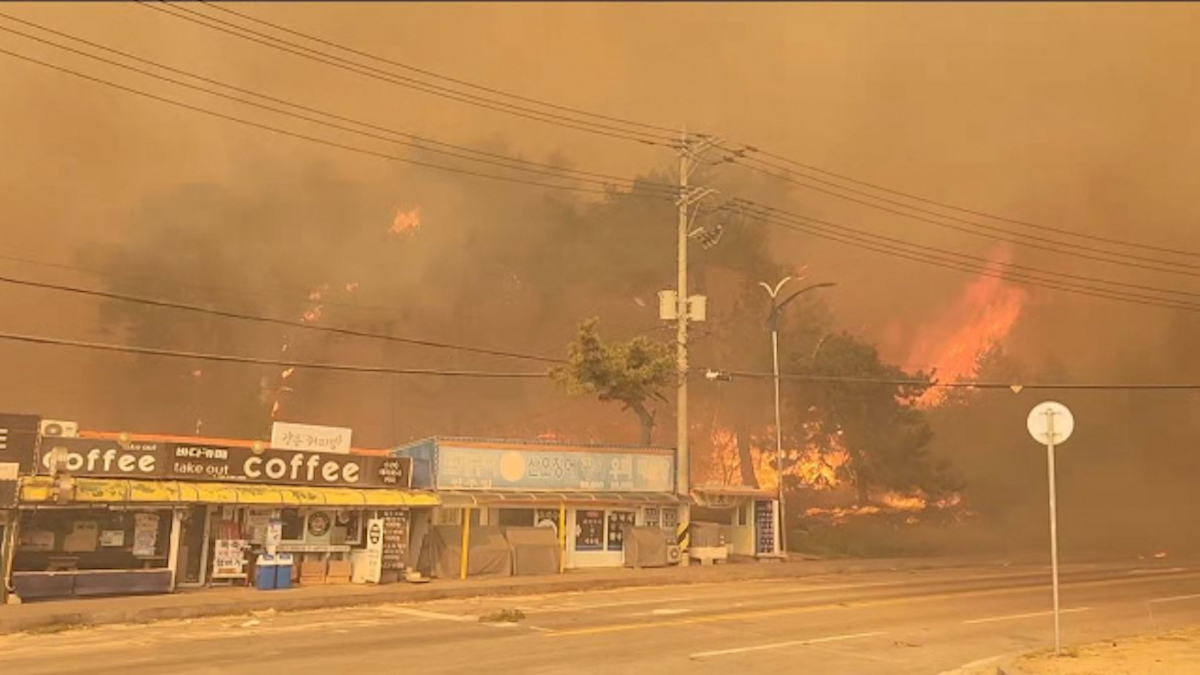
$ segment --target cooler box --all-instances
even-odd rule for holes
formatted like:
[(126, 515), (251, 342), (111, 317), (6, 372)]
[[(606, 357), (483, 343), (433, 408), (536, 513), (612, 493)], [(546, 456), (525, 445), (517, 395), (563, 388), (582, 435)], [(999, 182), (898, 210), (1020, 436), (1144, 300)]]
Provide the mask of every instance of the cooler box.
[(292, 581), (294, 565), (292, 555), (284, 553), (276, 555), (276, 563), (275, 567), (276, 571), (275, 584), (274, 588), (281, 589), (291, 588)]
[(257, 590), (271, 590), (277, 587), (277, 572), (279, 563), (276, 557), (269, 554), (261, 554), (256, 558), (255, 573), (255, 586)]

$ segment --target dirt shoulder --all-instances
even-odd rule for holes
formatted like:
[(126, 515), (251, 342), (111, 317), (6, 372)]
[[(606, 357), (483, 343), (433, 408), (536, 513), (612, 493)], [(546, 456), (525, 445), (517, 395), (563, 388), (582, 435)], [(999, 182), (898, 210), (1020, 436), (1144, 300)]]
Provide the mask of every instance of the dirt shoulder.
[(993, 664), (987, 671), (988, 675), (999, 672), (1015, 675), (1144, 675), (1152, 673), (1156, 675), (1192, 675), (1200, 671), (1200, 627), (1151, 635), (1115, 639), (1066, 650), (1062, 657), (1056, 658), (1048, 650), (1019, 657), (998, 670)]

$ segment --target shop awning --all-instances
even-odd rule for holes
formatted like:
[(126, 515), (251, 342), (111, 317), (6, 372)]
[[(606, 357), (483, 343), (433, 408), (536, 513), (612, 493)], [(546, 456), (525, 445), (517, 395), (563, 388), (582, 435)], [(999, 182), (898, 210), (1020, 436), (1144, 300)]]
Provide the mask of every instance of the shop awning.
[(534, 491), (530, 492), (469, 490), (442, 490), (438, 492), (443, 506), (457, 508), (486, 505), (553, 504), (567, 504), (574, 505), (594, 503), (601, 504), (665, 504), (676, 505), (684, 502), (679, 496), (671, 493), (632, 493), (610, 492), (550, 492)]
[[(274, 506), (332, 506), (407, 507), (435, 506), (441, 503), (436, 495), (429, 492), (387, 489), (368, 489), (325, 487), (300, 487), (204, 482), (79, 478), (74, 480), (75, 487), (69, 503), (97, 504), (228, 504)], [(51, 505), (57, 504), (52, 479), (47, 476), (23, 479), (20, 503)]]

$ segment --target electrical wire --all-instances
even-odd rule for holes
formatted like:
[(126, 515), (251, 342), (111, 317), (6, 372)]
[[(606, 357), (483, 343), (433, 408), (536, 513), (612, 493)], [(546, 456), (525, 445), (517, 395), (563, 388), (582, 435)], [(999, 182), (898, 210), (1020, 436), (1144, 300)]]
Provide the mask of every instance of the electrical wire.
[(1133, 248), (1190, 257), (1200, 257), (1200, 252), (1191, 251), (1093, 235), (993, 214), (922, 197), (914, 194), (893, 189), (874, 183), (865, 181), (794, 160), (753, 146), (743, 145), (741, 149), (748, 153), (756, 153), (804, 169), (877, 190), (923, 203), (967, 214), (1038, 230), (1055, 232), (1064, 236), (1096, 241)]
[(107, 291), (0, 276), (0, 283), (118, 301), (152, 307), (190, 312), (238, 320), (257, 322), (353, 337), (374, 339), (410, 345), (547, 363), (566, 363), (565, 359), (509, 351), (497, 350), (392, 335), (330, 326), (322, 326), (299, 321), (210, 308), (164, 300), (134, 296)]
[(325, 39), (224, 7), (215, 3), (201, 0), (201, 3), (211, 8), (270, 28), (377, 61), (423, 75), (499, 96), (579, 115), (651, 130), (677, 134), (675, 129), (588, 111), (511, 93), (448, 76), (356, 49), (331, 40)]
[[(1047, 238), (1028, 235), (1004, 236), (992, 234), (910, 213), (835, 192), (795, 179), (790, 173), (780, 174), (747, 163), (741, 159), (733, 159), (729, 162), (804, 188), (890, 213), (966, 234), (1000, 241), (1078, 258), (1164, 273), (1195, 277), (1200, 277), (1200, 265), (1122, 253), (1094, 247), (1062, 242)], [(905, 206), (911, 209), (968, 224), (985, 230), (1005, 234), (1005, 230), (911, 206)], [(877, 197), (872, 197), (885, 202), (904, 205), (893, 200)]]
[[(894, 387), (907, 386), (934, 388), (983, 389), (1034, 390), (1200, 390), (1200, 383), (1127, 383), (1105, 382), (1094, 383), (1080, 382), (1048, 383), (1035, 383), (1025, 384), (1013, 382), (983, 381), (957, 381), (943, 382), (935, 380), (924, 380), (916, 378), (879, 378), (826, 375), (809, 375), (780, 373), (780, 379), (836, 384), (856, 384)], [(715, 372), (734, 377), (744, 377), (754, 379), (774, 379), (774, 373), (747, 371), (730, 371), (715, 369), (706, 369), (711, 372)]]
[(1127, 302), (1133, 304), (1191, 311), (1200, 311), (1200, 305), (1166, 299), (1158, 297), (1079, 285), (993, 269), (931, 254), (898, 250), (892, 245), (880, 244), (868, 238), (845, 235), (831, 234), (826, 230), (797, 221), (805, 218), (792, 213), (792, 219), (759, 214), (759, 218), (771, 224), (859, 248), (944, 268), (1021, 283), (1029, 286), (1042, 287), (1084, 295)]
[(972, 255), (937, 247), (913, 243), (905, 240), (873, 233), (823, 220), (749, 202), (755, 206), (767, 212), (781, 214), (796, 220), (809, 222), (843, 232), (854, 234), (923, 252), (930, 252), (988, 265), (998, 265), (1010, 269), (1053, 277), (1108, 285), (1142, 291), (1147, 291), (1164, 294), (1200, 298), (1200, 292), (1138, 284), (1045, 269), (1014, 263), (1001, 263), (984, 257)]
[[(672, 134), (663, 138), (673, 138), (674, 131), (666, 127), (591, 112), (519, 95), (452, 77), (386, 58), (330, 40), (306, 33), (209, 2), (202, 2), (207, 7), (285, 33), (416, 73), (492, 94), (579, 115)], [(751, 154), (763, 156), (879, 191), (950, 210), (1039, 230), (1056, 232), (1064, 236), (1150, 251), (1190, 257), (1200, 257), (1200, 253), (1081, 233), (987, 213), (925, 198), (865, 181), (800, 162), (755, 146), (743, 144), (734, 153), (739, 156)], [(805, 178), (818, 181), (847, 191), (933, 215), (963, 222), (980, 228), (1011, 234), (1009, 231), (904, 204), (813, 177), (801, 174)], [(247, 28), (241, 25), (224, 21), (181, 7), (176, 9), (231, 27), (297, 47), (303, 47)], [(1118, 256), (1127, 256), (1111, 250), (1086, 249)], [(1174, 262), (1143, 258), (1146, 260), (1168, 265), (1178, 265)], [(778, 170), (791, 171), (762, 160), (757, 160)], [(1066, 243), (1040, 237), (1033, 239), (1062, 244)], [(166, 11), (160, 7), (142, 3), (149, 8)], [(177, 18), (199, 22), (191, 18), (173, 14)], [(211, 28), (221, 30), (215, 26), (204, 24)]]
[(160, 12), (176, 18), (245, 40), (371, 78), (429, 94), (520, 117), (608, 137), (655, 146), (674, 147), (678, 145), (678, 138), (647, 132), (636, 132), (609, 125), (581, 120), (518, 105), (498, 102), (432, 84), (352, 61), (254, 30), (170, 3), (135, 0), (140, 6)]
[[(677, 195), (678, 188), (670, 185), (636, 180), (614, 175), (561, 167), (474, 149), (443, 142), (314, 108), (176, 68), (92, 41), (81, 38), (0, 12), (0, 17), (82, 44), (160, 69), (289, 107), (390, 134), (386, 136), (318, 119), (186, 82), (109, 59), (10, 28), (0, 26), (0, 30), (68, 52), (163, 81), (243, 104), (354, 134), (470, 161), (503, 167), (507, 169), (620, 187), (628, 190), (649, 189)], [(576, 178), (561, 174), (573, 174), (585, 178)], [(597, 177), (602, 180), (586, 180)], [(451, 148), (453, 152), (441, 148)]]
[(313, 362), (196, 352), (91, 342), (67, 339), (0, 332), (0, 340), (33, 344), (75, 348), (99, 351), (217, 362), (236, 363), (305, 369), (374, 374), (457, 377), (503, 379), (542, 379), (550, 377), (544, 372), (469, 371), (429, 369), (397, 368), (331, 363)]
[[(228, 121), (290, 137), (377, 158), (453, 173), (509, 183), (581, 193), (610, 195), (610, 190), (535, 181), (437, 164), (390, 154), (296, 132), (242, 118), (155, 94), (90, 75), (9, 50), (0, 49), (0, 53), (21, 60), (82, 79), (146, 98)], [(627, 192), (627, 196), (656, 199), (644, 194)]]

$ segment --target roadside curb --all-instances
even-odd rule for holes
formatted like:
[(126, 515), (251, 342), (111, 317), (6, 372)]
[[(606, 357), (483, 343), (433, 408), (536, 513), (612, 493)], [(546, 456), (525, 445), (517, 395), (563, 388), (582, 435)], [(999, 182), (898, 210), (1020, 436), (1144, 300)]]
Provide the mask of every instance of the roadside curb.
[(937, 674), (939, 675), (1024, 675), (1025, 671), (1018, 669), (1015, 663), (1025, 652), (1003, 654), (976, 660), (954, 669)]
[[(258, 593), (248, 589), (244, 597), (230, 598), (228, 592), (203, 603), (204, 590), (188, 594), (60, 601), (75, 607), (56, 607), (55, 601), (0, 607), (0, 635), (50, 628), (60, 629), (237, 615), (269, 610), (288, 612), (441, 600), (545, 594), (793, 578), (823, 575), (878, 571), (913, 571), (978, 566), (977, 562), (932, 563), (926, 560), (847, 560), (725, 565), (654, 570), (626, 570), (628, 574), (593, 576), (585, 572), (572, 579), (572, 573), (536, 580), (529, 578), (480, 579), (464, 581), (438, 581), (419, 586), (403, 583), (384, 586), (340, 586), (337, 593), (319, 593), (324, 588), (302, 588)], [(141, 606), (119, 607), (124, 603)], [(79, 609), (80, 602), (89, 605)]]

